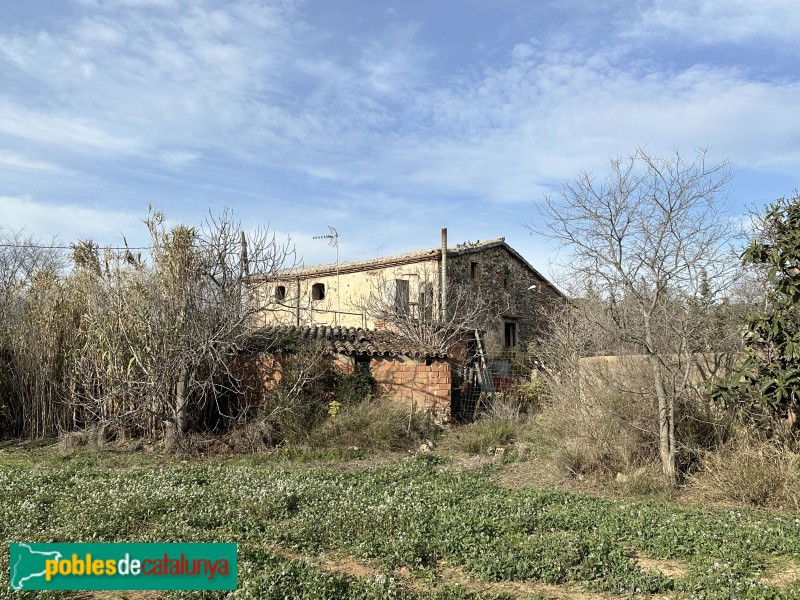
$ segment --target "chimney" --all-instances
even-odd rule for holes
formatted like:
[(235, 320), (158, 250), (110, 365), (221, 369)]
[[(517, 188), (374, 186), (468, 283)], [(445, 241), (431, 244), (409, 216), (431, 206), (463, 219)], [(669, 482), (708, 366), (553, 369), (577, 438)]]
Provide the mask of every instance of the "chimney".
[(441, 271), (440, 275), (441, 279), (441, 290), (440, 311), (440, 315), (442, 322), (445, 322), (447, 318), (447, 228), (442, 228), (441, 233)]

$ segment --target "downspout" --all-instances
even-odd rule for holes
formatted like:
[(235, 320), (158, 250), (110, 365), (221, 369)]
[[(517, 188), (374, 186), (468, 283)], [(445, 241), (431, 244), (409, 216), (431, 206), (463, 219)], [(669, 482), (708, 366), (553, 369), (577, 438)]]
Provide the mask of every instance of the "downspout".
[(299, 275), (296, 279), (296, 291), (297, 295), (296, 316), (296, 325), (299, 327), (301, 323), (301, 296), (300, 298), (301, 290), (300, 279)]
[(446, 322), (447, 318), (447, 228), (442, 228), (441, 233), (441, 289), (440, 312), (440, 317), (442, 322)]

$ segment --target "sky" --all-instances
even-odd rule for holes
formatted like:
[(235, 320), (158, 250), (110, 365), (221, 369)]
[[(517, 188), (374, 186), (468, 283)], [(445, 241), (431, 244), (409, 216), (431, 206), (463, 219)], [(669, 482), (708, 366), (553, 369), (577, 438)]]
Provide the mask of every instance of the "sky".
[(175, 223), (194, 224), (229, 207), (246, 228), (267, 225), (282, 239), (289, 237), (305, 263), (334, 262), (335, 250), (315, 236), (338, 230), (340, 260), (355, 260), (439, 245), (441, 227), (448, 227), (450, 244), (502, 237), (546, 274), (557, 252), (551, 241), (532, 235), (526, 224), (542, 222), (536, 204), (582, 170), (602, 174), (611, 158), (643, 147), (656, 155), (708, 147), (711, 161), (730, 160), (734, 177), (728, 191), (737, 212), (794, 192), (800, 165), (800, 15), (796, 2), (773, 0), (584, 1), (580, 0), (127, 0), (0, 0), (0, 225), (44, 239), (57, 238), (65, 243), (90, 238), (102, 244), (147, 244), (144, 219), (151, 204)]

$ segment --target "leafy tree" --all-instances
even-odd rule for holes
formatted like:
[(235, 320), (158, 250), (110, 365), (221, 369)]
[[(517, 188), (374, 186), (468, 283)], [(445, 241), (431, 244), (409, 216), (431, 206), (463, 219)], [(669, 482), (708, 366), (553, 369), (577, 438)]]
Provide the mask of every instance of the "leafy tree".
[(767, 208), (762, 218), (760, 235), (750, 243), (743, 255), (743, 263), (764, 272), (768, 288), (762, 310), (752, 314), (747, 319), (744, 337), (747, 357), (740, 369), (729, 379), (717, 385), (712, 392), (712, 397), (723, 406), (749, 406), (760, 405), (767, 408), (774, 416), (785, 417), (794, 423), (800, 403), (800, 194), (789, 199), (781, 198)]

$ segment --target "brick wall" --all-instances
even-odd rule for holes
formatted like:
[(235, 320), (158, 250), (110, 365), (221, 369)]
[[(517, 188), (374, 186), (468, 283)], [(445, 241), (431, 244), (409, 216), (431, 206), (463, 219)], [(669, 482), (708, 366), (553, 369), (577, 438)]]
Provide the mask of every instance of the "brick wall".
[(435, 360), (415, 359), (407, 357), (373, 357), (370, 366), (370, 372), (377, 383), (382, 397), (391, 401), (412, 405), (415, 410), (431, 414), (437, 423), (449, 422), (451, 406), (451, 365), (444, 360)]
[[(450, 422), (451, 408), (451, 365), (443, 359), (416, 359), (408, 357), (383, 357), (373, 356), (369, 362), (370, 373), (377, 383), (379, 396), (390, 401), (413, 406), (414, 410), (430, 414), (438, 424)], [(238, 370), (250, 390), (247, 401), (252, 402), (258, 395), (258, 390), (269, 390), (280, 380), (281, 374), (279, 361), (275, 356), (263, 353), (250, 358), (241, 364)], [(352, 373), (355, 367), (355, 362), (351, 356), (338, 355), (332, 358), (334, 367), (344, 374)]]

